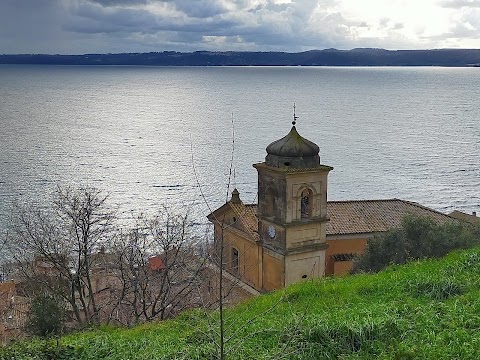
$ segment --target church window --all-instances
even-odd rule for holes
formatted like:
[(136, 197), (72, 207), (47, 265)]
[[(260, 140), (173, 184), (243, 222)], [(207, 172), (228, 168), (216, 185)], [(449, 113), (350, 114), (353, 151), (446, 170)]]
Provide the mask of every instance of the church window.
[(239, 253), (237, 249), (236, 248), (232, 248), (232, 270), (236, 273), (238, 273), (239, 265)]
[(306, 219), (311, 217), (312, 215), (312, 192), (310, 189), (306, 189), (302, 191), (300, 202), (300, 209), (301, 219)]

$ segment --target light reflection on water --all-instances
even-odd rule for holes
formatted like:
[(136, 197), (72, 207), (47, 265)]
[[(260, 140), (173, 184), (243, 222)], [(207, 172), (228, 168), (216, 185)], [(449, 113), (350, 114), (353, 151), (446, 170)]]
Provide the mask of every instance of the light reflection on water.
[(297, 104), (298, 132), (320, 146), (322, 163), (333, 166), (329, 179), (329, 200), (401, 197), (443, 211), (478, 211), (480, 206), (480, 111), (475, 103), (480, 94), (480, 73), (474, 68), (241, 68), (64, 67), (60, 66), (0, 66), (0, 229), (4, 228), (13, 201), (33, 201), (43, 205), (56, 184), (91, 185), (110, 192), (112, 206), (118, 206), (125, 218), (140, 212), (152, 212), (164, 203), (181, 208), (192, 207), (198, 222), (205, 222), (205, 216), (209, 211), (200, 194), (192, 167), (192, 156), (202, 189), (211, 208), (215, 208), (225, 202), (232, 145), (232, 117), (235, 125), (234, 179), (231, 184), (238, 187), (244, 202), (256, 202), (256, 171), (251, 165), (264, 159), (266, 145), (289, 132), (293, 102)]

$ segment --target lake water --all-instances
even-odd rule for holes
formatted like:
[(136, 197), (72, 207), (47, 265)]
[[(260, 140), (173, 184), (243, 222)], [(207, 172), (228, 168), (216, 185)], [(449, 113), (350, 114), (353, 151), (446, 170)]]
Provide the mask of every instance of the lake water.
[(480, 210), (480, 68), (426, 68), (220, 67), (216, 68), (21, 66), (1, 65), (0, 70), (0, 229), (3, 233), (13, 203), (31, 202), (44, 204), (57, 184), (93, 186), (110, 193), (110, 202), (126, 219), (141, 212), (151, 213), (164, 204), (172, 207), (191, 208), (198, 222), (206, 222), (205, 215), (224, 202), (234, 139), (232, 186), (237, 186), (244, 202), (256, 202), (256, 172), (251, 164), (264, 161), (266, 145), (287, 134), (291, 126), (293, 102), (297, 103), (298, 133), (320, 145), (321, 163), (335, 167), (329, 177), (328, 200), (398, 198), (414, 201), (444, 212), (456, 209), (468, 212)]

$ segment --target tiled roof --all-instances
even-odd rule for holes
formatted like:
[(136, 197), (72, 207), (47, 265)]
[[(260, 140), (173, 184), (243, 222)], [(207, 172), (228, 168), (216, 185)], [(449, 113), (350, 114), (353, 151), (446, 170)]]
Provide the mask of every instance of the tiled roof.
[(326, 231), (327, 235), (353, 234), (362, 233), (383, 232), (400, 226), (403, 218), (408, 214), (427, 217), (439, 225), (448, 221), (456, 221), (451, 217), (442, 213), (415, 203), (398, 199), (387, 199), (385, 200), (366, 200), (344, 201), (333, 201), (327, 202), (327, 210), (330, 220), (326, 226)]
[[(423, 206), (417, 203), (396, 199), (387, 199), (383, 200), (361, 200), (339, 201), (331, 201), (327, 202), (327, 212), (330, 219), (326, 226), (326, 235), (340, 235), (364, 233), (383, 232), (400, 226), (403, 218), (407, 215), (414, 215), (428, 217), (438, 224), (444, 223), (448, 221), (456, 221), (450, 216), (429, 208)], [(237, 217), (248, 231), (249, 235), (256, 239), (258, 238), (258, 226), (256, 214), (257, 204), (251, 204), (235, 203), (229, 202)]]
[(240, 202), (236, 202), (230, 201), (228, 203), (235, 213), (237, 220), (241, 223), (243, 227), (246, 231), (253, 239), (258, 240), (259, 236), (257, 232), (258, 228), (258, 223), (256, 215), (256, 205), (246, 204)]
[(358, 255), (355, 253), (338, 253), (336, 254), (332, 254), (331, 257), (336, 261), (350, 261)]
[(0, 283), (0, 292), (1, 294), (6, 293), (15, 292), (15, 288), (16, 288), (15, 284), (13, 281), (9, 281), (9, 282)]
[(163, 269), (165, 266), (163, 261), (159, 255), (154, 256), (150, 257), (148, 259), (149, 270), (155, 271)]
[(476, 216), (476, 213), (470, 214), (469, 214), (459, 211), (456, 210), (452, 212), (448, 215), (450, 216), (460, 220), (469, 222), (470, 223), (475, 225), (480, 223), (480, 218)]

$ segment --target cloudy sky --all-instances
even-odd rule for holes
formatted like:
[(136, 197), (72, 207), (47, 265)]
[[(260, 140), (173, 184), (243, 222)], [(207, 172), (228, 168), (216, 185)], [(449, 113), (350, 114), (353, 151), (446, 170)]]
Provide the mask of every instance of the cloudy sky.
[(246, 51), (251, 50), (296, 52), (305, 50), (326, 48), (349, 49), (359, 47), (377, 47), (390, 49), (465, 48), (480, 48), (480, 0), (0, 0), (0, 53), (34, 53), (67, 54), (163, 51), (228, 50)]

